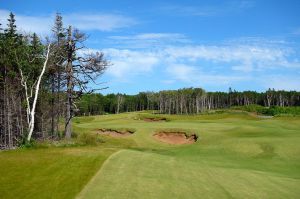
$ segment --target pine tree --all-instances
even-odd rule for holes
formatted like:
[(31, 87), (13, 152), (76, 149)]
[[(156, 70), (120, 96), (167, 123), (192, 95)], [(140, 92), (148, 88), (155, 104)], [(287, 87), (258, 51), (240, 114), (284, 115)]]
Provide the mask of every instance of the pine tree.
[(5, 29), (5, 33), (11, 37), (15, 37), (17, 34), (16, 35), (17, 29), (17, 27), (15, 23), (16, 22), (15, 17), (15, 15), (11, 12), (9, 15), (7, 27), (7, 29)]
[(63, 64), (66, 60), (66, 56), (64, 51), (65, 49), (64, 45), (65, 39), (65, 29), (63, 28), (63, 24), (62, 17), (59, 12), (58, 14), (57, 12), (54, 26), (52, 30), (56, 39), (55, 51), (56, 63), (57, 83), (57, 100), (56, 98), (57, 104), (57, 111), (56, 118), (57, 116), (56, 127), (56, 131), (58, 134), (59, 128), (59, 119), (62, 113), (61, 112), (61, 108), (63, 108), (59, 105), (61, 104), (60, 99), (60, 93), (62, 85), (62, 73), (64, 68)]

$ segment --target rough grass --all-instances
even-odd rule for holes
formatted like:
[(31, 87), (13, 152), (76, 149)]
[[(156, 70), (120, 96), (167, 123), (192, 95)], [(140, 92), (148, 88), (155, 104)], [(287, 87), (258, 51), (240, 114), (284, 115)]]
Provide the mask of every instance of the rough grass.
[[(133, 118), (143, 117), (143, 113), (127, 113), (123, 114), (76, 118), (74, 129), (79, 136), (83, 133), (93, 133), (98, 128), (117, 129), (135, 129), (136, 131), (133, 135), (123, 138), (111, 138), (107, 136), (100, 137), (104, 142), (96, 146), (90, 147), (80, 147), (54, 148), (0, 152), (0, 198), (74, 198), (77, 194), (77, 198), (223, 198), (298, 198), (300, 194), (300, 128), (300, 117), (278, 117), (270, 119), (261, 119), (243, 112), (229, 113), (225, 111), (201, 115), (177, 116), (159, 115), (165, 118), (170, 122), (147, 122)], [(196, 132), (200, 139), (195, 144), (180, 146), (169, 145), (155, 140), (152, 135), (159, 130), (167, 130), (169, 129), (180, 129), (189, 132)], [(146, 112), (145, 117), (149, 116), (150, 112)]]

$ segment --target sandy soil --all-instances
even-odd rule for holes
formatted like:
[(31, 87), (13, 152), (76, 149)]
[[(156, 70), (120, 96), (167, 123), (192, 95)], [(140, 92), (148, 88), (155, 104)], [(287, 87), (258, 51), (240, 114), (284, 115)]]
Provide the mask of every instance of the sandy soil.
[(106, 135), (108, 135), (112, 137), (125, 137), (133, 134), (133, 132), (127, 131), (120, 131), (109, 129), (99, 129), (99, 134)]
[(188, 136), (186, 133), (182, 132), (160, 132), (153, 135), (155, 138), (156, 139), (163, 142), (171, 144), (178, 144), (176, 145), (185, 144), (191, 144), (197, 141), (197, 136), (194, 134)]

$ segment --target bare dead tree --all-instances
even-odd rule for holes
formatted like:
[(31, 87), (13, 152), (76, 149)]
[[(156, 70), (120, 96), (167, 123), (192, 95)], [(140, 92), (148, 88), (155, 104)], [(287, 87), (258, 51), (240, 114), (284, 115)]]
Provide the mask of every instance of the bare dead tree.
[(72, 131), (71, 126), (72, 125), (71, 121), (74, 116), (74, 113), (78, 110), (73, 100), (81, 96), (83, 92), (87, 93), (91, 93), (98, 89), (90, 89), (87, 83), (92, 82), (96, 84), (95, 80), (103, 73), (109, 64), (104, 57), (104, 53), (93, 53), (85, 54), (81, 56), (77, 56), (79, 50), (81, 50), (86, 47), (84, 47), (83, 43), (86, 39), (85, 35), (76, 29), (73, 31), (70, 25), (68, 29), (67, 44), (66, 43), (67, 59), (66, 74), (67, 90), (66, 114), (65, 123), (65, 136), (67, 139), (71, 138)]

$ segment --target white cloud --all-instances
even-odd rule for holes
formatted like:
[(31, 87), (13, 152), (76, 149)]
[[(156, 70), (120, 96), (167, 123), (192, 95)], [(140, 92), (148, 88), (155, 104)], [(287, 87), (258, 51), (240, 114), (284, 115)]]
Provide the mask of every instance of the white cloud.
[(139, 34), (132, 36), (127, 36), (123, 37), (121, 36), (117, 37), (113, 37), (113, 36), (110, 38), (115, 38), (126, 39), (133, 40), (137, 39), (140, 40), (157, 39), (172, 39), (176, 40), (181, 39), (185, 39), (186, 37), (184, 35), (176, 33), (142, 33), (144, 34)]
[(118, 45), (127, 48), (147, 48), (160, 47), (160, 48), (165, 46), (168, 45), (177, 44), (175, 45), (189, 43), (191, 42), (185, 35), (177, 33), (142, 33), (144, 34), (140, 34), (125, 36), (112, 36), (108, 37), (108, 41), (112, 44), (114, 45)]
[[(258, 40), (251, 45), (251, 42), (243, 41), (223, 43), (219, 45), (186, 45), (182, 46), (174, 45), (165, 45), (158, 48), (137, 49), (127, 48), (125, 49), (111, 48), (103, 50), (113, 64), (106, 72), (110, 79), (116, 79), (120, 80), (129, 79), (134, 81), (134, 78), (147, 78), (155, 75), (161, 78), (161, 83), (170, 84), (182, 83), (191, 86), (203, 86), (219, 88), (223, 86), (223, 88), (235, 85), (245, 85), (250, 84), (247, 88), (256, 88), (251, 85), (259, 85), (261, 87), (296, 89), (299, 84), (296, 80), (300, 79), (292, 78), (284, 83), (280, 84), (280, 78), (270, 78), (269, 75), (280, 74), (284, 75), (292, 74), (299, 70), (300, 66), (299, 60), (295, 59), (295, 49), (287, 46), (286, 42), (266, 41)], [(164, 38), (166, 35), (146, 34), (137, 35), (127, 38), (142, 38), (143, 41), (149, 38)]]
[(168, 66), (167, 65), (166, 71), (171, 77), (177, 80), (180, 80), (186, 82), (192, 81), (195, 79), (194, 77), (199, 75), (196, 67), (192, 66), (190, 66), (183, 64), (173, 64)]
[[(62, 14), (65, 27), (66, 25), (72, 25), (82, 30), (89, 30), (108, 31), (112, 31), (121, 28), (126, 28), (134, 25), (138, 23), (136, 19), (118, 14), (107, 14), (103, 13), (97, 14), (86, 14), (82, 13), (78, 14), (70, 14)], [(40, 16), (32, 16), (15, 13), (16, 22), (17, 26), (22, 30), (28, 32), (34, 32), (45, 35), (50, 33), (55, 19), (55, 15), (53, 14), (46, 15)], [(9, 15), (10, 11), (6, 10), (0, 10), (0, 24), (7, 24), (7, 19)]]
[(250, 77), (246, 75), (238, 75), (240, 76), (232, 75), (227, 75), (217, 74), (211, 71), (207, 72), (203, 72), (199, 66), (192, 66), (184, 64), (172, 64), (174, 65), (169, 65), (166, 69), (166, 71), (171, 79), (188, 83), (192, 86), (209, 85), (216, 84), (229, 85), (234, 82), (239, 81), (248, 81)]
[(247, 72), (255, 70), (263, 70), (269, 68), (278, 68), (284, 67), (288, 68), (292, 67), (295, 68), (300, 67), (300, 63), (291, 61), (288, 59), (292, 52), (288, 48), (274, 47), (275, 46), (270, 47), (245, 45), (237, 45), (225, 46), (221, 45), (217, 46), (202, 45), (200, 46), (171, 47), (165, 49), (166, 54), (172, 59), (175, 60), (181, 59), (186, 60), (194, 60), (192, 61), (202, 60), (209, 61), (215, 63), (226, 63), (231, 64), (231, 69), (241, 71)]
[[(43, 16), (35, 17), (33, 16), (19, 15), (15, 13), (14, 12), (15, 15), (16, 23), (18, 30), (29, 32), (35, 32), (39, 34), (46, 34), (50, 32), (51, 28), (52, 22), (54, 23), (54, 16)], [(3, 28), (6, 28), (6, 24), (8, 23), (7, 19), (8, 19), (10, 12), (11, 11), (5, 10), (0, 10), (0, 23), (2, 24)]]
[[(189, 45), (183, 42), (190, 42), (184, 35), (175, 33), (146, 33), (131, 36), (111, 36), (109, 39), (117, 42), (122, 48), (129, 49), (134, 49), (131, 51), (139, 50), (141, 47), (143, 52), (148, 51), (159, 57), (158, 59), (163, 58), (162, 62), (170, 64), (187, 63), (210, 62), (212, 66), (217, 64), (222, 65), (229, 65), (228, 69), (247, 73), (253, 71), (263, 71), (268, 69), (289, 68), (300, 68), (300, 61), (290, 59), (294, 53), (293, 49), (287, 46), (286, 42), (282, 40), (269, 40), (262, 38), (243, 38), (234, 40), (230, 40), (218, 45)], [(178, 41), (184, 41), (181, 43)]]
[(66, 24), (74, 24), (75, 27), (80, 29), (83, 30), (91, 30), (108, 31), (112, 31), (116, 29), (125, 28), (135, 25), (138, 23), (135, 19), (126, 16), (113, 14), (66, 14), (68, 15), (63, 15)]
[[(154, 71), (157, 73), (165, 73), (162, 75), (167, 75), (167, 79), (165, 79), (168, 84), (177, 81), (193, 84), (200, 82), (205, 82), (211, 84), (229, 84), (240, 81), (247, 81), (256, 76), (253, 74), (263, 74), (264, 72), (273, 73), (278, 73), (278, 70), (284, 69), (288, 71), (293, 71), (300, 67), (300, 62), (291, 58), (294, 50), (277, 44), (274, 46), (272, 41), (272, 45), (261, 43), (261, 46), (256, 43), (254, 45), (235, 43), (231, 45), (227, 44), (215, 45), (195, 45), (177, 46), (171, 45), (163, 46), (158, 49), (122, 49), (114, 48), (104, 49), (105, 54), (109, 56), (109, 58), (114, 65), (108, 69), (108, 74), (116, 78), (127, 77), (131, 77), (148, 74)], [(166, 35), (147, 34), (132, 36), (136, 38), (162, 38)]]
[(131, 77), (135, 75), (143, 74), (151, 72), (154, 66), (158, 64), (160, 61), (160, 59), (157, 54), (149, 52), (135, 51), (128, 50), (124, 50), (109, 48), (111, 49), (105, 49), (103, 50), (106, 55), (108, 55), (108, 59), (114, 64), (110, 66), (107, 72), (111, 75), (117, 78), (126, 78)]

